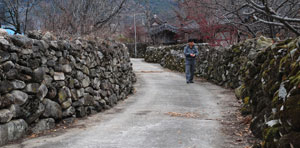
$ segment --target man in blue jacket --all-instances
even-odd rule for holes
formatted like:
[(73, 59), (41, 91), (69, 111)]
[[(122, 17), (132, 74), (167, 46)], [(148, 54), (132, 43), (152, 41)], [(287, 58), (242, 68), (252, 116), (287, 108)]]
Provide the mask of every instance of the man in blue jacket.
[(196, 59), (197, 55), (198, 57), (199, 52), (197, 48), (194, 44), (194, 40), (190, 39), (188, 40), (188, 44), (184, 49), (184, 53), (186, 58), (185, 59), (185, 65), (186, 77), (186, 81), (189, 85), (189, 83), (195, 83), (193, 82), (194, 74)]

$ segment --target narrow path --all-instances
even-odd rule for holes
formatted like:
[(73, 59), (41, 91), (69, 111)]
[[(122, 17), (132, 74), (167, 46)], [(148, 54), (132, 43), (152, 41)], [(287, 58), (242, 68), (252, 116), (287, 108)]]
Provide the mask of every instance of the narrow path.
[(138, 81), (136, 85), (136, 94), (121, 102), (111, 110), (92, 116), (85, 120), (78, 121), (77, 125), (84, 125), (86, 128), (75, 128), (67, 130), (67, 132), (62, 133), (57, 136), (50, 135), (37, 138), (24, 140), (21, 144), (7, 146), (7, 148), (13, 147), (28, 148), (34, 147), (43, 148), (228, 148), (232, 147), (240, 148), (242, 145), (235, 145), (231, 137), (224, 133), (222, 121), (227, 117), (226, 114), (235, 109), (233, 106), (236, 101), (232, 92), (207, 82), (197, 82), (193, 84), (186, 84), (184, 75), (163, 69), (159, 65), (146, 63), (139, 59), (132, 59), (134, 69), (138, 77)]

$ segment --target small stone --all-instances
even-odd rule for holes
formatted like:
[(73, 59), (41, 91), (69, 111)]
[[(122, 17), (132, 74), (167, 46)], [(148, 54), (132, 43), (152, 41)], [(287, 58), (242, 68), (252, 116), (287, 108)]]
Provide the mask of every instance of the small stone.
[(71, 73), (72, 71), (72, 67), (68, 64), (62, 66), (63, 72), (67, 73)]
[(81, 106), (82, 107), (78, 107), (76, 110), (76, 116), (79, 117), (85, 117), (86, 116), (86, 112), (85, 108)]
[(13, 90), (14, 88), (13, 84), (9, 81), (0, 81), (0, 93), (3, 94), (7, 93)]
[(26, 94), (27, 93), (36, 94), (38, 93), (38, 90), (40, 86), (40, 84), (36, 83), (31, 83), (27, 84), (27, 85), (25, 89)]
[(76, 112), (75, 108), (71, 106), (72, 107), (70, 107), (63, 112), (63, 116), (64, 118), (69, 117), (70, 117), (76, 114)]
[(6, 74), (5, 74), (8, 80), (15, 80), (17, 77), (19, 73), (18, 74), (18, 70), (14, 69), (9, 70)]
[(59, 47), (57, 41), (51, 41), (50, 44), (50, 48), (55, 49), (53, 50), (57, 50)]
[(59, 103), (62, 103), (66, 101), (68, 97), (69, 99), (71, 96), (71, 92), (69, 88), (68, 87), (64, 87), (60, 89), (58, 95), (58, 99)]
[[(71, 124), (75, 123), (76, 119), (75, 117), (69, 117), (71, 118), (66, 118), (62, 120), (62, 123), (65, 124)], [(75, 108), (74, 111), (76, 112)], [(75, 114), (75, 113), (74, 112), (74, 114)]]
[(85, 77), (82, 81), (82, 86), (85, 88), (89, 86), (90, 84), (90, 78), (86, 76)]
[(22, 49), (21, 52), (23, 55), (28, 55), (33, 54), (33, 50), (31, 49)]
[(3, 96), (0, 96), (0, 108), (4, 108), (9, 106), (13, 103), (15, 99), (13, 95), (9, 94), (7, 94)]
[(12, 104), (9, 109), (13, 114), (13, 118), (18, 118), (22, 116), (23, 114), (23, 113), (20, 106), (15, 104)]
[(93, 96), (89, 95), (90, 94), (85, 94), (83, 98), (82, 98), (79, 100), (83, 102), (83, 105), (88, 106), (92, 106), (94, 104), (94, 100)]
[(30, 116), (25, 119), (28, 124), (30, 124), (36, 120), (40, 118), (39, 117), (43, 114), (45, 110), (45, 106), (41, 103), (39, 103), (39, 105), (37, 109), (35, 109), (34, 113), (30, 114)]
[(39, 87), (37, 95), (38, 99), (40, 99), (42, 101), (46, 96), (48, 92), (48, 88), (45, 86), (47, 85), (41, 84), (41, 86)]
[(0, 52), (0, 63), (2, 63), (9, 60), (10, 58), (10, 54), (7, 52)]
[(83, 66), (83, 73), (87, 75), (91, 74), (90, 73), (89, 68), (85, 66)]
[(56, 40), (56, 37), (52, 34), (50, 32), (46, 32), (42, 38), (42, 40), (50, 41), (51, 40)]
[(54, 80), (58, 81), (62, 81), (65, 80), (65, 76), (64, 73), (59, 72), (55, 72), (54, 75)]
[(49, 86), (48, 91), (47, 97), (51, 99), (54, 99), (56, 97), (57, 93), (57, 89), (53, 86)]
[(6, 39), (2, 38), (0, 38), (0, 43), (1, 47), (4, 47), (2, 48), (7, 49), (9, 47), (9, 43)]
[(94, 78), (93, 80), (92, 87), (97, 90), (101, 89), (100, 88), (101, 82), (99, 78)]
[(55, 120), (53, 118), (49, 118), (47, 119), (43, 119), (38, 122), (32, 129), (32, 132), (36, 134), (42, 133), (43, 131), (48, 130), (55, 128)]
[(24, 89), (26, 86), (25, 82), (18, 80), (16, 80), (12, 82), (13, 88), (18, 90), (19, 89)]
[(3, 109), (1, 110), (0, 111), (0, 123), (6, 123), (10, 121), (13, 117), (13, 113), (9, 110), (7, 109)]
[(72, 101), (71, 98), (67, 100), (68, 101), (63, 102), (61, 106), (63, 108), (61, 109), (66, 109), (70, 107), (72, 105)]
[(45, 69), (43, 68), (38, 68), (34, 70), (33, 73), (33, 78), (35, 82), (39, 82), (39, 83), (43, 81), (45, 76)]
[(23, 92), (18, 90), (13, 90), (15, 91), (11, 91), (13, 92), (11, 93), (15, 99), (14, 102), (15, 104), (22, 105), (27, 102), (28, 98), (28, 95), (27, 94)]
[(77, 71), (77, 76), (75, 77), (79, 80), (83, 80), (85, 78), (83, 73), (81, 71)]
[(6, 72), (10, 70), (11, 69), (15, 68), (15, 64), (11, 61), (7, 61), (1, 65), (4, 72)]

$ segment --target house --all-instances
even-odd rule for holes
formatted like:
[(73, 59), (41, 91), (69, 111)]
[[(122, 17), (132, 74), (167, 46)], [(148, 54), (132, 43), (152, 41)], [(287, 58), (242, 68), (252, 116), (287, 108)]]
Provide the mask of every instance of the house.
[(201, 42), (200, 38), (201, 38), (200, 28), (198, 23), (194, 20), (189, 21), (185, 23), (178, 27), (179, 26), (172, 25), (162, 20), (156, 15), (154, 15), (150, 22), (151, 23), (150, 30), (151, 39), (153, 40), (154, 44), (167, 44), (184, 43), (188, 41), (188, 39), (192, 38), (194, 39), (198, 39), (197, 42)]
[(152, 41), (153, 39), (154, 44), (173, 44), (177, 42), (176, 37), (177, 34), (179, 30), (176, 26), (171, 25), (166, 22), (161, 20), (157, 15), (153, 15), (155, 16), (150, 20), (151, 25), (150, 28), (150, 33), (149, 31)]

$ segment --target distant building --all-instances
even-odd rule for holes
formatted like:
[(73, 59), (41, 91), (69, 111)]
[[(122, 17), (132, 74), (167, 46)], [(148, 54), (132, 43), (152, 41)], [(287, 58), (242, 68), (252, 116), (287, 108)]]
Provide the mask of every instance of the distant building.
[(166, 22), (162, 21), (157, 15), (154, 15), (150, 22), (151, 24), (150, 31), (151, 39), (153, 40), (154, 44), (173, 44), (177, 42), (176, 37), (177, 34), (179, 30), (176, 26), (171, 25)]
[(169, 24), (166, 22), (162, 20), (156, 15), (154, 15), (150, 22), (151, 23), (150, 34), (154, 44), (172, 44), (186, 42), (189, 38), (198, 39), (198, 42), (200, 42), (199, 35), (200, 37), (200, 29), (199, 25), (196, 21), (192, 20), (187, 22), (179, 27)]

